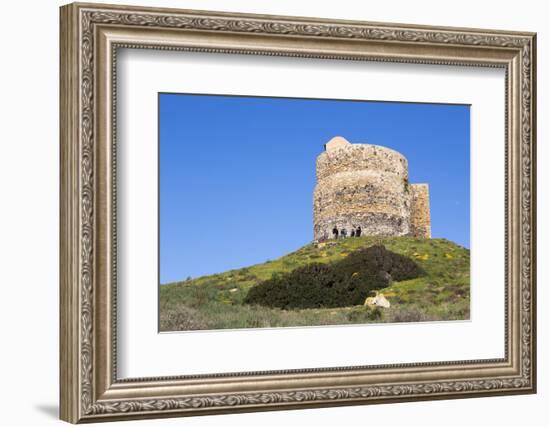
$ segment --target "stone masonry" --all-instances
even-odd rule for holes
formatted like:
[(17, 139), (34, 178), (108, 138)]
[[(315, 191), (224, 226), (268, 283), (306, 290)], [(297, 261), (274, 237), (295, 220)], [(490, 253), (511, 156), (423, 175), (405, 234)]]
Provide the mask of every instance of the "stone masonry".
[(427, 184), (413, 184), (410, 186), (411, 192), (410, 231), (410, 235), (420, 237), (424, 237), (431, 238), (431, 229), (429, 199), (429, 190)]
[(319, 241), (333, 238), (332, 230), (336, 226), (339, 230), (346, 229), (349, 236), (352, 229), (356, 229), (360, 226), (364, 235), (412, 236), (426, 238), (431, 238), (429, 198), (428, 184), (410, 184), (408, 180), (408, 166), (407, 159), (397, 151), (385, 147), (367, 144), (352, 144), (345, 139), (337, 136), (330, 140), (325, 146), (325, 151), (318, 156), (316, 166), (317, 183), (314, 192), (313, 200), (314, 212), (314, 240)]

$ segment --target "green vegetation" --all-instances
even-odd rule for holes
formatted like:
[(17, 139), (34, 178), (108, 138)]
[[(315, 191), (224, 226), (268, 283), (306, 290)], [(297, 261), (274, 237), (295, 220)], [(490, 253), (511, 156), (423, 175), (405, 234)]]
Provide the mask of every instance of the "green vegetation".
[(409, 258), (387, 250), (381, 245), (375, 245), (356, 250), (340, 260), (329, 263), (314, 262), (297, 268), (288, 273), (278, 274), (267, 280), (251, 288), (243, 302), (247, 304), (253, 304), (284, 309), (303, 308), (328, 308), (361, 305), (373, 290), (378, 290), (389, 286), (392, 280), (399, 281), (416, 278), (423, 273), (416, 263)]
[[(407, 237), (360, 237), (307, 245), (296, 251), (278, 259), (249, 267), (160, 286), (160, 330), (165, 331), (182, 330), (300, 326), (384, 322), (398, 322), (469, 319), (469, 308), (470, 254), (468, 250), (444, 239), (418, 239)], [(279, 308), (245, 304), (245, 298), (252, 287), (301, 267), (314, 263), (328, 264), (345, 259), (349, 253), (381, 243), (386, 249), (414, 260), (425, 273), (409, 280), (396, 280), (381, 291), (391, 304), (390, 308), (356, 305), (334, 308), (308, 308), (283, 310)]]

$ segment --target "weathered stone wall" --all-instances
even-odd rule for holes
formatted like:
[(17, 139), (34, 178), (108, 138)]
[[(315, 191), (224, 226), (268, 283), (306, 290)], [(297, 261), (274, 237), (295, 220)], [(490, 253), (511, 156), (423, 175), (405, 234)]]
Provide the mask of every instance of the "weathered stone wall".
[(408, 174), (407, 161), (399, 152), (383, 147), (364, 144), (342, 144), (339, 137), (337, 146), (329, 142), (326, 146), (326, 151), (317, 158), (317, 183), (314, 193), (314, 236), (316, 240), (332, 238), (332, 229), (336, 226), (338, 230), (346, 229), (349, 235), (351, 230), (360, 226), (364, 235), (407, 235), (409, 231), (410, 196), (404, 190), (408, 182)]
[(345, 228), (349, 236), (352, 230), (360, 226), (364, 235), (411, 235), (411, 206), (413, 194), (419, 196), (415, 198), (418, 208), (418, 219), (415, 215), (415, 226), (421, 227), (425, 235), (426, 219), (429, 235), (429, 208), (426, 185), (425, 193), (412, 191), (413, 186), (408, 184), (408, 167), (406, 158), (396, 151), (380, 146), (365, 144), (351, 144), (342, 137), (335, 137), (324, 146), (326, 151), (318, 156), (316, 166), (317, 184), (314, 191), (313, 201), (314, 211), (314, 240), (323, 240), (333, 238), (332, 230), (336, 226), (339, 231)]
[(427, 238), (431, 238), (431, 225), (428, 184), (413, 184), (410, 186), (411, 194), (411, 202), (410, 225), (410, 234), (415, 237)]

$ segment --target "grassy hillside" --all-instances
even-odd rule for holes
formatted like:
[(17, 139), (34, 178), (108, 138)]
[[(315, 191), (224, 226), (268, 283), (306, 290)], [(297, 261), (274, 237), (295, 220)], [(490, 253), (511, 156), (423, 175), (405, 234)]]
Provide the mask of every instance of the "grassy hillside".
[[(382, 322), (396, 322), (469, 319), (469, 308), (470, 254), (468, 250), (445, 239), (418, 239), (406, 237), (360, 237), (307, 245), (294, 252), (272, 261), (244, 268), (160, 286), (160, 330), (165, 331), (207, 329), (245, 328), (322, 325)], [(352, 251), (382, 243), (388, 250), (410, 257), (420, 265), (427, 274), (415, 279), (394, 283), (381, 291), (392, 304), (388, 309), (359, 306), (336, 308), (285, 310), (242, 304), (249, 288), (281, 272), (289, 272), (298, 267), (314, 262), (328, 263), (344, 258)]]

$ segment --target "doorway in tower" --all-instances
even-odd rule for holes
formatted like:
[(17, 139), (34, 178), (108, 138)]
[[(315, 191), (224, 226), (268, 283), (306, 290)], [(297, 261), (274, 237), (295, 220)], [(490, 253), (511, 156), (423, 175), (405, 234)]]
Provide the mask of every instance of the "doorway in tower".
[(459, 104), (407, 103), (386, 101), (268, 97), (212, 94), (158, 93), (159, 240), (159, 331), (177, 331), (316, 326), (352, 324), (464, 320), (470, 316), (470, 105)]

